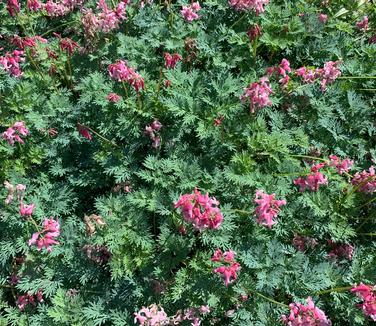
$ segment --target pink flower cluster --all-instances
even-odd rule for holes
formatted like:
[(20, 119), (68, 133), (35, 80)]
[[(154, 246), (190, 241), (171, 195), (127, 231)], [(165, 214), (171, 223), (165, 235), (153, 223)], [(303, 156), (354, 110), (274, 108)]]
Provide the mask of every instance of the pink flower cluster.
[(4, 139), (11, 145), (12, 145), (16, 142), (23, 144), (25, 143), (21, 137), (21, 136), (25, 137), (29, 134), (29, 130), (25, 127), (25, 123), (23, 121), (19, 121), (17, 122), (16, 122), (4, 132), (3, 131), (2, 138)]
[(109, 65), (108, 70), (111, 77), (113, 79), (117, 81), (122, 82), (124, 81), (131, 85), (136, 91), (138, 94), (141, 89), (144, 89), (144, 79), (137, 73), (131, 68), (129, 67), (128, 66), (126, 62), (122, 60), (118, 60), (117, 62)]
[(178, 62), (182, 60), (182, 57), (177, 53), (172, 54), (172, 55), (169, 53), (164, 53), (165, 64), (165, 68), (170, 69), (174, 69), (177, 63)]
[(257, 223), (261, 225), (265, 225), (270, 228), (277, 223), (273, 218), (276, 218), (280, 210), (280, 206), (286, 205), (286, 200), (275, 200), (275, 194), (268, 195), (270, 194), (265, 193), (261, 190), (257, 190), (255, 197), (254, 202), (258, 205), (255, 210), (255, 213), (258, 218)]
[(359, 30), (366, 31), (370, 28), (369, 27), (368, 22), (369, 24), (368, 16), (364, 16), (362, 20), (356, 23), (356, 25)]
[(11, 41), (11, 43), (15, 45), (22, 50), (23, 50), (26, 48), (33, 48), (37, 45), (36, 41), (38, 41), (42, 43), (47, 43), (47, 39), (40, 37), (42, 36), (25, 37), (23, 38), (17, 35), (14, 35)]
[(162, 127), (162, 125), (157, 119), (153, 119), (155, 120), (149, 125), (145, 127), (145, 133), (152, 141), (152, 147), (155, 148), (159, 148), (161, 144), (161, 137), (155, 134), (158, 133)]
[(169, 323), (169, 319), (167, 315), (162, 307), (159, 307), (155, 304), (153, 304), (148, 307), (143, 307), (136, 313), (133, 314), (135, 315), (134, 322), (137, 323), (143, 326), (157, 326), (168, 325)]
[(122, 97), (115, 93), (109, 93), (107, 97), (106, 97), (109, 102), (116, 103), (120, 101), (121, 98)]
[(60, 38), (59, 42), (60, 48), (62, 51), (66, 51), (69, 56), (70, 56), (74, 53), (75, 49), (79, 49), (80, 48), (78, 44), (71, 39), (69, 38)]
[(18, 1), (19, 0), (7, 0), (7, 9), (11, 17), (14, 17), (16, 13), (19, 13), (20, 11), (20, 5)]
[(31, 11), (37, 12), (38, 11), (42, 8), (42, 4), (38, 1), (40, 0), (27, 0), (27, 8)]
[(290, 314), (287, 318), (286, 314), (282, 316), (282, 320), (285, 325), (292, 326), (328, 326), (332, 325), (331, 321), (328, 319), (323, 311), (315, 306), (313, 301), (311, 297), (306, 298), (307, 305), (299, 303), (291, 303), (289, 306), (290, 310)]
[(88, 128), (83, 125), (82, 125), (79, 123), (77, 123), (77, 130), (81, 136), (82, 136), (88, 140), (92, 140), (92, 136)]
[(0, 65), (2, 65), (5, 71), (9, 73), (12, 76), (17, 77), (21, 77), (22, 73), (19, 63), (25, 61), (24, 57), (24, 52), (19, 50), (14, 50), (12, 53), (8, 52), (4, 56), (0, 56)]
[(32, 214), (35, 207), (35, 204), (33, 204), (25, 205), (22, 201), (20, 204), (20, 215), (23, 217), (30, 217)]
[(338, 66), (341, 62), (339, 61), (330, 61), (325, 63), (323, 68), (313, 69), (309, 69), (305, 67), (300, 68), (295, 71), (296, 75), (302, 77), (304, 82), (308, 83), (312, 83), (316, 80), (320, 80), (321, 88), (322, 91), (325, 92), (328, 84), (332, 84), (341, 74), (341, 72)]
[(47, 249), (48, 253), (52, 251), (52, 249), (51, 245), (60, 244), (54, 239), (60, 235), (60, 226), (58, 221), (56, 221), (52, 218), (48, 219), (46, 218), (43, 223), (43, 228), (41, 232), (38, 232), (34, 233), (29, 241), (29, 246), (36, 244), (38, 251), (40, 251), (43, 247)]
[(344, 258), (350, 260), (352, 260), (354, 250), (354, 246), (353, 246), (349, 244), (340, 244), (336, 243), (329, 239), (328, 243), (331, 248), (331, 250), (328, 254), (329, 258), (335, 259)]
[(260, 108), (272, 105), (272, 103), (269, 98), (269, 95), (273, 92), (268, 83), (268, 77), (262, 77), (259, 82), (251, 83), (248, 87), (244, 89), (244, 93), (241, 97), (241, 101), (245, 103), (248, 98), (250, 101), (250, 112), (253, 113), (255, 112), (255, 108)]
[(261, 27), (257, 24), (255, 25), (254, 25), (248, 29), (247, 33), (248, 39), (249, 37), (250, 42), (252, 42), (261, 35), (262, 31), (261, 32)]
[(199, 15), (197, 13), (201, 8), (201, 7), (198, 1), (194, 2), (191, 5), (185, 6), (182, 7), (181, 13), (186, 21), (191, 22), (191, 21), (199, 19)]
[(37, 303), (38, 302), (40, 303), (44, 301), (43, 296), (43, 294), (41, 290), (40, 290), (34, 295), (33, 295), (29, 293), (22, 295), (18, 296), (17, 300), (17, 304), (18, 308), (22, 311), (29, 305), (35, 306)]
[(369, 317), (374, 321), (376, 321), (376, 298), (375, 294), (376, 290), (375, 286), (367, 285), (361, 283), (357, 286), (353, 286), (351, 290), (351, 292), (356, 293), (358, 297), (360, 297), (363, 301), (362, 303), (357, 306), (362, 309), (364, 314)]
[(290, 79), (290, 76), (289, 78), (288, 73), (292, 73), (291, 72), (290, 64), (288, 60), (284, 58), (281, 62), (277, 67), (271, 67), (267, 68), (266, 72), (268, 76), (272, 76), (273, 74), (274, 73), (281, 78), (279, 81), (279, 82), (282, 86), (282, 87), (286, 86)]
[(13, 201), (14, 197), (15, 189), (17, 193), (17, 197), (20, 203), (21, 202), (22, 202), (24, 195), (26, 187), (26, 186), (22, 184), (18, 184), (15, 186), (9, 182), (7, 181), (4, 182), (4, 187), (5, 187), (8, 193), (6, 198), (5, 200), (5, 204), (9, 204)]
[(229, 0), (229, 5), (240, 11), (245, 11), (252, 10), (256, 12), (256, 15), (265, 11), (265, 10), (264, 6), (268, 4), (270, 0)]
[(198, 230), (207, 229), (218, 229), (224, 219), (218, 207), (219, 203), (214, 197), (209, 197), (208, 192), (206, 195), (202, 195), (199, 190), (195, 189), (193, 194), (185, 194), (181, 196), (177, 202), (174, 207), (179, 208), (180, 207), (184, 218), (186, 221), (192, 223), (193, 227)]
[(304, 252), (307, 248), (309, 248), (313, 249), (317, 244), (317, 243), (316, 239), (310, 237), (298, 235), (295, 235), (292, 241), (294, 247), (300, 251)]
[(82, 5), (83, 0), (64, 0), (55, 2), (51, 0), (48, 0), (41, 8), (45, 9), (47, 13), (48, 16), (52, 17), (56, 17), (63, 16), (74, 10), (74, 8), (79, 6)]
[(241, 269), (239, 268), (241, 268), (239, 263), (235, 261), (235, 257), (236, 253), (234, 251), (230, 250), (223, 253), (220, 249), (217, 249), (211, 259), (214, 262), (218, 262), (223, 264), (225, 264), (221, 266), (214, 269), (213, 270), (214, 273), (220, 274), (220, 275), (224, 281), (225, 285), (226, 286), (227, 286), (232, 283), (237, 279), (237, 274), (235, 273)]
[(335, 155), (331, 155), (329, 156), (330, 162), (330, 166), (331, 166), (335, 167), (340, 175), (341, 175), (345, 172), (348, 172), (351, 168), (353, 165), (353, 160), (347, 159), (342, 160), (336, 156)]
[(351, 181), (352, 184), (357, 187), (357, 191), (367, 193), (372, 193), (376, 191), (376, 179), (375, 170), (373, 166), (371, 166), (368, 171), (368, 172), (365, 170), (361, 172), (357, 172), (354, 176)]
[(126, 18), (126, 7), (129, 2), (125, 0), (120, 1), (114, 9), (110, 9), (105, 1), (106, 0), (99, 0), (97, 7), (100, 11), (98, 14), (94, 14), (91, 9), (83, 11), (82, 21), (86, 36), (93, 37), (96, 32), (100, 31), (104, 33), (108, 33), (113, 30), (119, 28), (119, 26)]
[(312, 191), (316, 191), (319, 189), (320, 185), (326, 185), (328, 182), (327, 178), (322, 174), (319, 170), (325, 166), (326, 166), (326, 163), (321, 163), (319, 164), (313, 165), (311, 168), (311, 173), (304, 177), (298, 177), (298, 178), (294, 180), (294, 184), (299, 186), (300, 187), (299, 192), (303, 192), (307, 189), (311, 190)]
[(197, 326), (201, 325), (200, 313), (201, 314), (206, 314), (210, 313), (210, 308), (207, 306), (202, 305), (199, 308), (193, 307), (188, 308), (183, 310), (183, 313), (180, 309), (172, 318), (171, 316), (170, 324), (174, 325), (178, 325), (184, 321), (192, 321), (191, 325), (193, 326)]
[(327, 22), (328, 18), (329, 17), (325, 14), (321, 13), (318, 15), (318, 20), (323, 24), (325, 24)]

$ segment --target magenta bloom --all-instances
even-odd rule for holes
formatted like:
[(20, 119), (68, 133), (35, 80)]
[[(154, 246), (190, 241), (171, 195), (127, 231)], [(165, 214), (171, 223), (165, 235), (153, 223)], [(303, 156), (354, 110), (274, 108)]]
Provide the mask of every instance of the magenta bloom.
[(61, 37), (60, 42), (60, 46), (61, 50), (66, 51), (69, 56), (70, 56), (74, 53), (75, 49), (79, 49), (79, 45), (75, 42), (69, 38), (66, 38), (62, 39)]
[(37, 0), (27, 0), (27, 8), (31, 11), (37, 12), (38, 11), (42, 8), (42, 4)]
[(184, 6), (182, 8), (181, 13), (186, 21), (191, 22), (191, 21), (199, 19), (199, 15), (197, 13), (201, 8), (199, 3), (198, 1), (191, 4), (192, 5)]
[(257, 24), (248, 29), (247, 33), (248, 39), (249, 37), (250, 42), (252, 42), (258, 37), (261, 35), (261, 29), (259, 25)]
[(329, 258), (336, 259), (340, 258), (344, 258), (350, 260), (352, 260), (354, 250), (354, 246), (353, 246), (349, 244), (342, 244), (336, 243), (329, 239), (328, 243), (331, 248), (331, 250), (328, 254)]
[(245, 11), (252, 10), (256, 12), (256, 15), (265, 11), (265, 10), (264, 6), (268, 4), (270, 0), (229, 0), (229, 5), (235, 8), (236, 10), (241, 11)]
[(362, 20), (356, 23), (356, 25), (359, 29), (363, 31), (367, 31), (369, 29), (368, 20), (368, 16), (364, 16)]
[(126, 82), (132, 86), (133, 86), (137, 93), (142, 89), (144, 89), (144, 80), (139, 74), (135, 72), (132, 68), (128, 67), (126, 62), (122, 60), (118, 60), (116, 63), (112, 64), (109, 65), (108, 70), (111, 77), (113, 79), (120, 82)]
[(328, 16), (324, 14), (320, 13), (318, 16), (318, 19), (321, 23), (325, 24), (327, 21), (328, 20)]
[(194, 193), (182, 195), (174, 207), (177, 208), (181, 208), (182, 213), (185, 220), (193, 225), (194, 228), (199, 230), (206, 229), (218, 229), (224, 219), (218, 207), (219, 203), (214, 197), (209, 197), (208, 192), (206, 195), (202, 195), (197, 189), (194, 189)]
[(316, 191), (318, 190), (320, 185), (326, 185), (328, 182), (327, 178), (319, 171), (322, 168), (326, 166), (326, 163), (322, 163), (314, 165), (311, 168), (311, 173), (304, 177), (298, 177), (298, 178), (294, 180), (294, 184), (299, 186), (300, 187), (299, 192), (303, 192), (307, 189), (311, 190), (312, 191)]
[(53, 251), (51, 245), (60, 244), (54, 239), (60, 235), (60, 226), (58, 221), (56, 221), (52, 218), (48, 219), (45, 219), (43, 223), (43, 228), (41, 232), (38, 232), (34, 233), (29, 241), (29, 246), (36, 244), (38, 251), (40, 251), (43, 247), (47, 249), (48, 253), (49, 252)]
[(89, 140), (92, 140), (92, 136), (89, 130), (89, 129), (82, 125), (78, 123), (77, 125), (77, 129), (80, 135)]
[(115, 93), (109, 93), (107, 97), (107, 99), (109, 102), (116, 103), (120, 101), (121, 98), (122, 97)]
[(362, 309), (364, 314), (369, 317), (374, 321), (376, 321), (376, 305), (375, 286), (367, 285), (361, 283), (357, 286), (353, 286), (353, 287), (350, 292), (356, 293), (358, 297), (360, 297), (363, 301), (362, 303), (357, 305), (360, 309)]
[(35, 204), (26, 205), (22, 203), (20, 205), (20, 215), (23, 217), (30, 217), (32, 214), (35, 207)]
[(23, 144), (25, 143), (21, 137), (21, 136), (25, 137), (29, 134), (29, 130), (25, 127), (24, 121), (20, 121), (15, 123), (4, 132), (3, 131), (2, 138), (4, 139), (11, 145), (12, 145), (16, 142)]
[(143, 326), (159, 326), (168, 325), (169, 323), (169, 319), (167, 315), (162, 307), (159, 307), (155, 304), (153, 304), (148, 307), (143, 307), (136, 313), (133, 314), (135, 315), (134, 322), (137, 323)]
[(292, 241), (293, 244), (295, 248), (302, 252), (309, 248), (313, 249), (317, 244), (317, 241), (314, 239), (310, 237), (305, 236), (295, 235)]
[(240, 264), (235, 261), (235, 257), (236, 253), (234, 251), (230, 250), (223, 253), (220, 249), (217, 249), (211, 259), (214, 262), (218, 262), (223, 264), (223, 266), (218, 267), (214, 269), (213, 270), (214, 273), (220, 274), (220, 275), (223, 279), (226, 286), (227, 286), (232, 283), (237, 279), (237, 275), (236, 272), (241, 269), (240, 268)]
[(357, 187), (357, 191), (367, 193), (372, 193), (376, 191), (376, 179), (375, 170), (373, 166), (371, 166), (368, 171), (368, 172), (365, 170), (359, 173), (359, 172), (356, 173), (351, 181), (352, 184), (356, 187)]
[(20, 5), (18, 1), (19, 0), (7, 0), (7, 9), (11, 17), (14, 17), (16, 13), (19, 13), (20, 11)]
[(277, 223), (273, 218), (276, 218), (280, 210), (280, 206), (287, 205), (285, 200), (275, 200), (275, 194), (268, 195), (261, 190), (257, 190), (254, 201), (258, 205), (255, 210), (255, 213), (258, 218), (257, 223), (261, 225), (265, 225), (270, 228)]
[(284, 315), (281, 317), (282, 321), (285, 325), (292, 326), (331, 326), (332, 324), (330, 320), (328, 319), (323, 311), (315, 306), (313, 301), (311, 297), (306, 298), (307, 305), (299, 303), (292, 303), (289, 305), (290, 311), (290, 315), (288, 316)]
[(165, 64), (165, 68), (170, 69), (174, 69), (177, 63), (177, 62), (182, 60), (182, 57), (177, 53), (172, 54), (172, 55), (169, 53), (164, 53)]
[(340, 63), (339, 61), (333, 62), (334, 61), (330, 61), (325, 63), (323, 68), (317, 70), (320, 76), (321, 82), (321, 90), (325, 93), (327, 84), (331, 84), (332, 83), (341, 75), (341, 71), (339, 70), (338, 66)]
[(354, 162), (352, 161), (354, 160), (346, 159), (342, 160), (336, 156), (335, 155), (331, 155), (330, 157), (329, 155), (330, 161), (330, 166), (331, 166), (335, 167), (340, 175), (341, 175), (345, 172), (348, 172), (351, 168)]
[(4, 67), (2, 68), (12, 76), (17, 77), (21, 77), (22, 73), (19, 63), (25, 61), (24, 56), (24, 51), (14, 50), (12, 53), (8, 52), (4, 56), (0, 56), (0, 65)]
[(244, 102), (248, 99), (250, 100), (250, 112), (253, 113), (255, 112), (255, 108), (260, 108), (273, 105), (268, 96), (273, 92), (268, 83), (267, 84), (268, 78), (264, 77), (258, 82), (251, 83), (248, 87), (244, 89), (244, 93), (241, 97), (241, 101)]

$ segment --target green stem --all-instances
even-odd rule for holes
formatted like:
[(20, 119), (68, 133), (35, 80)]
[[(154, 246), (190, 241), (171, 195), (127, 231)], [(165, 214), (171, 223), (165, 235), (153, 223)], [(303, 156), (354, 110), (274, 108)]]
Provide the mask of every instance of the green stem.
[(320, 295), (329, 293), (338, 292), (345, 292), (351, 289), (353, 287), (351, 286), (347, 286), (345, 287), (341, 287), (333, 288), (326, 290), (316, 292), (315, 295), (319, 296)]
[(230, 26), (231, 29), (236, 25), (242, 20), (243, 20), (246, 15), (246, 13), (244, 14), (236, 21)]
[(124, 81), (122, 81), (122, 85), (124, 90), (126, 101), (128, 98), (128, 91)]
[(310, 159), (317, 160), (325, 162), (329, 161), (326, 159), (322, 159), (324, 158), (310, 156), (304, 155), (290, 155), (291, 157), (300, 158), (305, 158)]
[(289, 306), (283, 303), (277, 301), (264, 295), (260, 293), (255, 291), (252, 291), (250, 292), (270, 302), (283, 307), (288, 308), (289, 308)]
[(339, 79), (376, 79), (376, 76), (341, 76), (339, 77), (337, 78)]

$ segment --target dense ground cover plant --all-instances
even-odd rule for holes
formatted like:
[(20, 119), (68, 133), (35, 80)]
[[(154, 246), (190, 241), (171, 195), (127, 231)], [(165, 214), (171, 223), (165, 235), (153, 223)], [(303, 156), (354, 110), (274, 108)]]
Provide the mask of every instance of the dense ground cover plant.
[(375, 171), (376, 11), (375, 2), (364, 0), (299, 1), (255, 0), (188, 2), (184, 1), (4, 0), (0, 5), (0, 184), (0, 325), (266, 325), (371, 325), (376, 318)]

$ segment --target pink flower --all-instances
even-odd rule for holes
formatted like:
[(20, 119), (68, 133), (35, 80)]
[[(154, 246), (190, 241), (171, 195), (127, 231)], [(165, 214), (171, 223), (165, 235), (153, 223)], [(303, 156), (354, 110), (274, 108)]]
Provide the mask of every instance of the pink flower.
[(39, 302), (43, 302), (43, 294), (41, 290), (37, 290), (39, 291), (35, 294), (35, 296), (29, 293), (22, 295), (18, 296), (17, 300), (17, 304), (18, 308), (22, 311), (26, 308), (27, 305), (36, 305), (36, 300)]
[(367, 193), (372, 193), (376, 191), (376, 181), (375, 170), (373, 166), (371, 166), (368, 171), (368, 172), (365, 170), (360, 173), (358, 172), (356, 173), (351, 181), (351, 182), (357, 189), (357, 191)]
[(151, 123), (151, 128), (155, 131), (160, 131), (161, 127), (162, 129), (162, 125), (157, 119), (153, 119), (155, 120)]
[(159, 326), (168, 325), (169, 323), (169, 319), (167, 315), (162, 307), (159, 307), (155, 304), (153, 304), (148, 307), (143, 307), (136, 313), (133, 314), (135, 315), (134, 322), (137, 323), (143, 326)]
[(258, 205), (255, 210), (255, 213), (258, 218), (257, 223), (261, 225), (265, 225), (270, 228), (277, 223), (274, 219), (278, 214), (280, 210), (280, 206), (287, 205), (285, 200), (275, 200), (275, 194), (268, 195), (261, 190), (257, 190), (254, 201)]
[(299, 303), (291, 303), (289, 306), (290, 310), (290, 314), (287, 318), (286, 314), (281, 317), (282, 321), (285, 325), (292, 326), (331, 326), (332, 324), (330, 320), (326, 316), (324, 312), (315, 306), (313, 301), (311, 297), (306, 298), (307, 305)]
[(122, 97), (115, 93), (109, 93), (107, 97), (107, 99), (109, 102), (116, 103), (120, 101), (121, 98)]
[(199, 2), (195, 2), (190, 5), (182, 7), (181, 13), (186, 21), (191, 22), (191, 21), (199, 19), (199, 15), (197, 13), (201, 8)]
[(32, 214), (35, 207), (35, 204), (26, 205), (22, 203), (20, 205), (20, 215), (23, 217), (30, 217)]
[(331, 250), (328, 254), (329, 257), (333, 259), (344, 258), (349, 259), (347, 260), (352, 260), (352, 258), (354, 250), (354, 246), (353, 246), (349, 244), (340, 244), (336, 243), (329, 239), (328, 243), (331, 248)]
[(338, 156), (332, 155), (330, 157), (329, 155), (330, 161), (330, 166), (331, 166), (335, 167), (340, 175), (341, 175), (345, 172), (348, 172), (351, 168), (353, 164), (353, 161), (349, 159), (346, 159), (342, 160), (337, 157)]
[(31, 11), (37, 12), (38, 11), (42, 8), (42, 4), (37, 0), (27, 0), (27, 8)]
[(338, 66), (340, 63), (340, 61), (332, 62), (334, 61), (330, 61), (325, 63), (323, 68), (317, 70), (321, 80), (321, 89), (324, 93), (326, 90), (326, 85), (332, 83), (341, 75), (341, 71), (339, 70)]
[(75, 50), (75, 49), (79, 49), (79, 45), (75, 42), (69, 38), (62, 39), (61, 37), (60, 42), (60, 46), (61, 50), (68, 52), (66, 53), (71, 56)]
[(236, 273), (239, 269), (240, 271), (240, 264), (236, 262), (235, 262), (228, 266), (221, 266), (213, 270), (214, 273), (220, 274), (224, 281), (226, 287), (227, 286), (232, 283), (237, 279), (237, 275)]
[(206, 195), (202, 195), (197, 189), (194, 189), (194, 193), (182, 195), (177, 202), (174, 207), (177, 208), (181, 208), (184, 219), (188, 222), (192, 223), (194, 228), (200, 230), (209, 228), (210, 229), (218, 229), (224, 219), (218, 207), (219, 203), (214, 197), (209, 197), (208, 192)]
[(317, 78), (316, 74), (314, 69), (308, 69), (305, 67), (301, 67), (295, 71), (296, 75), (302, 77), (305, 83), (313, 83)]
[(288, 60), (284, 58), (281, 62), (279, 66), (278, 67), (278, 73), (284, 77), (286, 76), (286, 74), (291, 72), (290, 64)]
[(268, 4), (270, 0), (229, 0), (229, 5), (240, 11), (245, 11), (252, 10), (256, 12), (256, 15), (265, 11), (265, 10), (264, 6)]
[(19, 48), (23, 50), (27, 47), (32, 48), (36, 46), (37, 45), (36, 41), (38, 41), (42, 43), (47, 43), (47, 40), (39, 36), (30, 37), (26, 37), (22, 38), (20, 36), (16, 35), (12, 38), (11, 43), (15, 45)]
[(92, 140), (92, 136), (88, 128), (78, 123), (77, 124), (77, 129), (80, 135), (89, 140)]
[(318, 190), (320, 185), (325, 185), (329, 182), (328, 181), (325, 177), (319, 170), (325, 166), (326, 166), (326, 163), (322, 163), (314, 165), (311, 168), (311, 173), (304, 177), (298, 177), (298, 178), (294, 180), (294, 184), (299, 186), (300, 187), (299, 192), (304, 192), (306, 188), (312, 191), (316, 191)]
[(41, 232), (38, 232), (34, 233), (29, 241), (29, 246), (36, 244), (38, 251), (40, 251), (43, 247), (47, 249), (48, 253), (52, 251), (52, 245), (59, 244), (54, 238), (58, 237), (60, 234), (60, 227), (59, 223), (52, 218), (48, 219), (45, 219), (43, 223), (43, 228)]
[(367, 31), (369, 29), (368, 20), (368, 16), (364, 16), (362, 20), (356, 23), (356, 25), (360, 30)]
[(364, 301), (360, 304), (356, 306), (362, 309), (364, 314), (369, 317), (374, 321), (376, 321), (376, 305), (375, 286), (367, 285), (360, 283), (359, 286), (355, 286), (354, 285), (350, 292), (356, 293), (358, 297), (359, 297)]
[(328, 20), (328, 16), (324, 14), (320, 13), (318, 16), (318, 19), (321, 23), (325, 24), (327, 21)]
[(164, 87), (167, 88), (171, 87), (171, 83), (172, 84), (170, 80), (166, 79), (168, 80), (164, 80)]
[(53, 17), (63, 16), (69, 13), (73, 8), (70, 6), (66, 6), (65, 4), (61, 3), (56, 3), (51, 0), (49, 0), (44, 4), (44, 8), (46, 11), (48, 16)]
[(24, 142), (21, 136), (25, 137), (29, 134), (29, 130), (25, 127), (24, 121), (20, 121), (15, 123), (4, 132), (3, 131), (2, 138), (4, 139), (11, 145), (12, 145), (16, 142), (23, 144)]
[(222, 254), (222, 251), (218, 248), (211, 259), (214, 262), (219, 262), (224, 264), (224, 265), (214, 269), (213, 270), (214, 273), (220, 274), (224, 281), (226, 286), (233, 282), (237, 279), (237, 275), (236, 272), (241, 269), (240, 268), (240, 264), (235, 261), (235, 257), (236, 253), (235, 252), (231, 250), (227, 251)]
[(145, 127), (145, 133), (152, 141), (152, 147), (155, 148), (159, 148), (161, 145), (161, 140), (160, 136), (156, 135), (155, 133), (159, 131), (162, 127), (162, 124), (156, 119), (154, 119), (154, 120), (149, 127), (149, 125)]
[(294, 247), (300, 251), (304, 251), (308, 248), (307, 247), (312, 249), (317, 245), (317, 241), (314, 239), (309, 237), (297, 235), (295, 235), (292, 241)]
[(249, 37), (250, 42), (252, 42), (261, 35), (261, 29), (259, 25), (257, 24), (248, 29), (247, 33), (248, 39)]
[(20, 5), (18, 1), (19, 0), (7, 0), (7, 9), (11, 17), (14, 17), (16, 13), (19, 13), (20, 11)]
[(170, 53), (164, 53), (165, 64), (165, 68), (170, 69), (174, 69), (177, 63), (177, 62), (182, 60), (182, 58), (178, 53), (174, 53), (172, 56)]
[(15, 50), (11, 53), (7, 52), (4, 56), (0, 56), (0, 65), (2, 65), (5, 71), (6, 71), (12, 76), (17, 77), (21, 77), (22, 73), (19, 63), (25, 61), (24, 57), (24, 51)]
[(137, 93), (142, 89), (144, 89), (144, 80), (139, 74), (135, 72), (132, 68), (128, 67), (126, 62), (122, 60), (118, 60), (116, 63), (112, 64), (109, 65), (108, 70), (111, 77), (113, 79), (117, 81), (122, 82), (124, 81), (133, 86)]
[(250, 100), (250, 112), (253, 113), (255, 112), (255, 108), (261, 108), (267, 106), (271, 106), (272, 102), (270, 101), (269, 96), (272, 92), (272, 90), (267, 82), (267, 78), (264, 77), (258, 82), (251, 83), (248, 87), (244, 89), (244, 93), (241, 97), (241, 101), (244, 102), (248, 99)]

